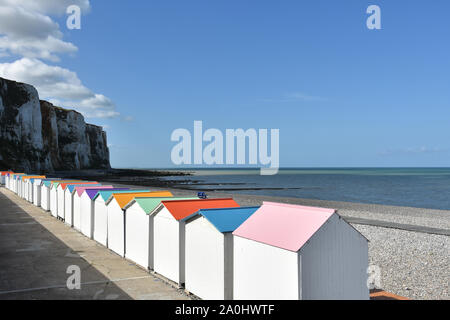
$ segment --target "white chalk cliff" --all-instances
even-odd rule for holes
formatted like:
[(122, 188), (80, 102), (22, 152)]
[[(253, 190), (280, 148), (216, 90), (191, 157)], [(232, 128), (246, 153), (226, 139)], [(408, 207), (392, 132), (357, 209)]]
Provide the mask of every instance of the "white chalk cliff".
[(78, 112), (57, 107), (46, 101), (40, 101), (37, 90), (30, 85), (0, 78), (0, 170), (12, 169), (17, 171), (34, 172), (50, 172), (58, 170), (105, 169), (110, 168), (109, 155), (107, 144), (106, 134), (101, 127), (85, 123), (84, 117)]

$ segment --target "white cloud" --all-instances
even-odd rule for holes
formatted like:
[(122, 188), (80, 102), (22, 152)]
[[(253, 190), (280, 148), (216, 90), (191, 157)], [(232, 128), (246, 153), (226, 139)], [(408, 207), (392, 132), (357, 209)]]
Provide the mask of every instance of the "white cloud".
[(66, 14), (67, 7), (71, 5), (77, 5), (81, 8), (83, 13), (90, 11), (90, 0), (0, 0), (0, 58), (10, 56), (19, 56), (19, 60), (9, 63), (0, 63), (0, 76), (6, 78), (35, 85), (41, 97), (57, 105), (68, 108), (74, 108), (89, 118), (109, 118), (119, 116), (112, 101), (105, 96), (94, 92), (82, 84), (76, 73), (63, 67), (45, 64), (42, 60), (48, 60), (54, 62), (59, 62), (59, 55), (75, 53), (79, 49), (73, 44), (63, 40), (63, 35), (58, 24), (52, 19), (50, 15), (62, 15)]
[(41, 98), (46, 99), (57, 105), (68, 108), (75, 108), (89, 118), (109, 118), (118, 116), (119, 114), (115, 109), (114, 103), (108, 98), (103, 95), (95, 93), (83, 85), (76, 73), (67, 69), (57, 66), (50, 66), (37, 59), (22, 58), (11, 63), (6, 63), (0, 64), (0, 76), (6, 78), (34, 85), (37, 89)]
[(59, 60), (57, 54), (72, 53), (77, 51), (77, 47), (71, 43), (62, 40), (63, 34), (59, 29), (59, 25), (48, 16), (35, 11), (28, 11), (22, 7), (16, 4), (12, 5), (4, 5), (5, 0), (0, 0), (0, 49), (3, 55), (7, 54), (18, 55), (31, 58), (40, 58), (55, 61)]
[(24, 8), (25, 10), (37, 12), (47, 14), (53, 14), (60, 15), (65, 13), (68, 6), (73, 5), (78, 5), (82, 10), (82, 12), (86, 13), (90, 11), (90, 0), (0, 0), (0, 6), (16, 6)]

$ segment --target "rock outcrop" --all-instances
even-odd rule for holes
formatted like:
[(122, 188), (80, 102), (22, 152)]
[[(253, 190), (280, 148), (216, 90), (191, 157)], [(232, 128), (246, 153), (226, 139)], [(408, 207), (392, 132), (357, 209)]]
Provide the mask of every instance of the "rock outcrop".
[(33, 86), (0, 78), (0, 168), (29, 172), (51, 172), (61, 170), (99, 169), (108, 169), (110, 166), (106, 135), (102, 128), (91, 124), (86, 124), (83, 116), (78, 112), (57, 107), (46, 101), (40, 101), (37, 90)]

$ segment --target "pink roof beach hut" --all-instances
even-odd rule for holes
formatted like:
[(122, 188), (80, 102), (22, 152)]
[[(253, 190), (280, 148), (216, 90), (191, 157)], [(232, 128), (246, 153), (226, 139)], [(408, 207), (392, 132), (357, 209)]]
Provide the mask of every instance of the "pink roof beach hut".
[(369, 299), (369, 291), (367, 286), (368, 250), (368, 240), (334, 211), (336, 210), (276, 203), (264, 202), (262, 206), (234, 232), (234, 273), (233, 294), (235, 300), (271, 300), (286, 299), (290, 300), (333, 299)]

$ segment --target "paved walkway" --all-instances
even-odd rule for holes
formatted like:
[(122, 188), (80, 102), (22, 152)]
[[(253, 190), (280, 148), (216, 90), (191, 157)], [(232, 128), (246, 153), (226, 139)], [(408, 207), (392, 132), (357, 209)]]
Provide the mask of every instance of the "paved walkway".
[[(89, 299), (133, 299), (152, 300), (156, 299), (179, 300), (190, 299), (184, 293), (159, 279), (74, 230), (41, 209), (18, 197), (7, 189), (0, 187), (0, 300), (11, 299)], [(66, 270), (71, 266), (78, 266), (81, 271), (81, 289), (68, 290), (66, 283), (71, 275)]]

